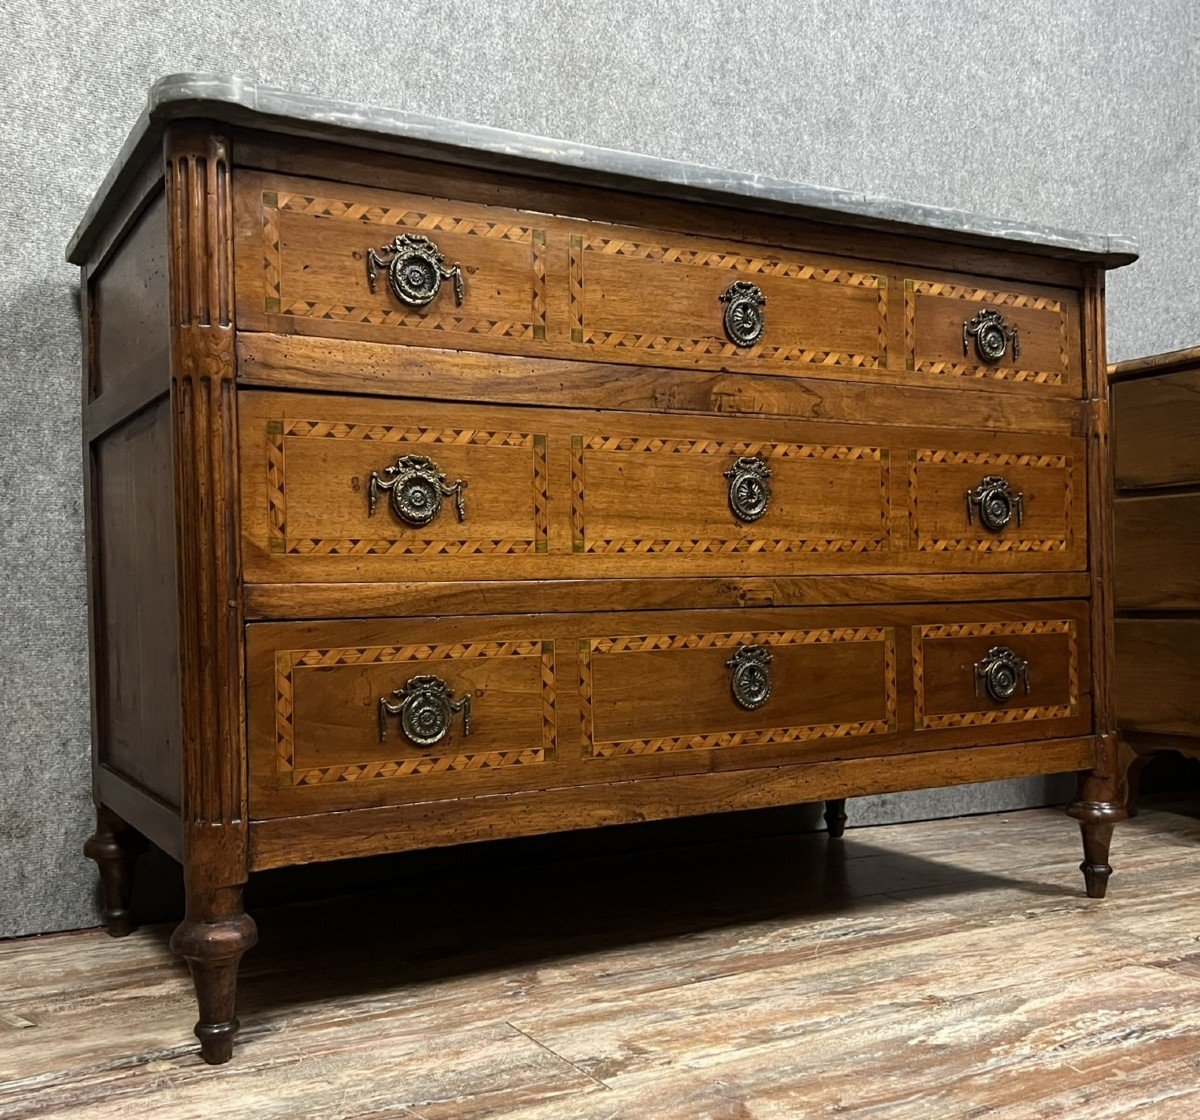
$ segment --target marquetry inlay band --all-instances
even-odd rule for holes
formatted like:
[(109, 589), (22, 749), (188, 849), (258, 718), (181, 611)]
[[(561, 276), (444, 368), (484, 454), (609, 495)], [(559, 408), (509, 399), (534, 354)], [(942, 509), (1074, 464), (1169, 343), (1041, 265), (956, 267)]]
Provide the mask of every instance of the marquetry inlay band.
[[(914, 700), (914, 726), (918, 731), (1067, 718), (1077, 715), (1079, 710), (1079, 659), (1076, 623), (1071, 619), (932, 624), (914, 628), (912, 649)], [(1039, 705), (944, 713), (927, 713), (924, 643), (928, 641), (970, 638), (1015, 638), (1040, 635), (1062, 635), (1066, 638), (1068, 666), (1068, 702), (1064, 704)]]
[[(793, 444), (758, 441), (728, 441), (701, 439), (596, 435), (571, 437), (571, 518), (574, 552), (593, 554), (663, 554), (868, 552), (888, 549), (891, 532), (890, 457), (888, 449), (845, 445)], [(879, 464), (879, 533), (855, 538), (786, 536), (741, 536), (681, 538), (591, 537), (587, 530), (587, 453), (644, 453), (670, 455), (711, 455), (723, 461), (755, 456), (765, 460), (816, 460), (850, 462), (874, 462)]]
[[(490, 770), (552, 762), (556, 757), (555, 671), (553, 642), (536, 640), (317, 649), (277, 651), (275, 665), (276, 776), (279, 786), (297, 787), (476, 770)], [(509, 657), (536, 658), (540, 663), (542, 738), (540, 746), (437, 754), (429, 753), (402, 758), (368, 759), (357, 763), (316, 767), (296, 763), (294, 700), (298, 681), (304, 671), (351, 665), (380, 664), (412, 665), (415, 672), (421, 663), (436, 661), (457, 662), (470, 659)], [(374, 723), (367, 719), (368, 730), (374, 731)]]
[[(271, 552), (292, 555), (405, 555), (434, 556), (516, 555), (547, 552), (549, 536), (546, 435), (496, 430), (444, 428), (404, 425), (285, 419), (266, 422), (267, 462), (268, 547)], [(525, 448), (530, 449), (531, 536), (522, 538), (487, 538), (431, 539), (402, 530), (396, 535), (377, 535), (358, 537), (317, 537), (289, 530), (287, 506), (286, 448), (290, 439), (334, 439), (418, 447), (444, 445)]]
[[(336, 198), (266, 190), (262, 194), (265, 312), (270, 313), (453, 333), (484, 334), (500, 338), (538, 340), (546, 338), (547, 307), (546, 292), (546, 231), (522, 225), (416, 210), (404, 206), (390, 207), (372, 203), (356, 203)], [(285, 213), (300, 214), (318, 219), (342, 221), (364, 227), (398, 228), (426, 233), (451, 233), (530, 246), (531, 307), (529, 321), (493, 319), (469, 314), (469, 303), (465, 309), (420, 311), (397, 307), (363, 306), (355, 304), (349, 291), (346, 301), (320, 301), (283, 295), (284, 263), (278, 216)]]
[[(1050, 553), (1069, 551), (1073, 545), (1074, 503), (1075, 486), (1072, 457), (1060, 454), (1039, 454), (923, 448), (911, 452), (909, 458), (908, 512), (911, 536), (918, 550), (923, 552)], [(924, 466), (976, 466), (984, 473), (1000, 468), (1028, 468), (1064, 471), (1063, 478), (1048, 485), (1046, 493), (1062, 497), (1062, 534), (1023, 537), (1013, 525), (1000, 535), (975, 532), (952, 536), (932, 536), (921, 531), (920, 506), (920, 468)]]
[[(1053, 298), (939, 282), (907, 279), (904, 283), (904, 323), (906, 368), (916, 372), (1061, 386), (1065, 384), (1070, 362), (1068, 319), (1061, 302)], [(916, 319), (917, 301), (920, 296), (984, 303), (991, 307), (1007, 307), (1049, 312), (1057, 315), (1059, 328), (1059, 363), (1055, 369), (1034, 369), (972, 363), (964, 361), (916, 359)]]
[[(581, 707), (581, 747), (584, 757), (605, 758), (659, 754), (683, 751), (778, 744), (895, 733), (897, 726), (897, 679), (895, 630), (890, 627), (846, 627), (770, 632), (743, 632), (601, 637), (580, 640), (578, 652)], [(779, 727), (676, 736), (666, 736), (616, 741), (596, 741), (593, 706), (593, 659), (598, 656), (700, 649), (735, 649), (740, 646), (764, 646), (774, 651), (791, 646), (861, 642), (881, 644), (884, 662), (882, 679), (884, 714), (882, 719)]]
[[(575, 235), (570, 238), (568, 254), (568, 294), (572, 341), (610, 349), (629, 349), (703, 356), (738, 356), (778, 361), (882, 369), (887, 367), (887, 277), (849, 269), (829, 269), (774, 257), (691, 249), (654, 243)], [(587, 325), (585, 303), (586, 281), (586, 256), (590, 253), (631, 258), (728, 271), (742, 275), (769, 276), (791, 280), (820, 282), (877, 291), (877, 352), (863, 353), (799, 346), (781, 346), (765, 341), (748, 348), (739, 347), (724, 336), (699, 337), (600, 329)]]

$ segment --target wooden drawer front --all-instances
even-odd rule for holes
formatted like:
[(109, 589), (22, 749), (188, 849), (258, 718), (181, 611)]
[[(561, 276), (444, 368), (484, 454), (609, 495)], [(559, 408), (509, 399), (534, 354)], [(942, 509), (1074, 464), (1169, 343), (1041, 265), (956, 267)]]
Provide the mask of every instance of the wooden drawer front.
[[(1087, 626), (1085, 620), (1073, 612), (1065, 616), (1033, 619), (940, 622), (915, 626), (912, 637), (912, 661), (914, 725), (917, 732), (1003, 724), (1032, 724), (1056, 720), (1078, 720), (1088, 709), (1083, 706), (1091, 687), (1086, 675)], [(1011, 697), (1000, 701), (988, 695), (985, 673), (992, 662), (1008, 660), (989, 656), (995, 651), (1008, 651), (1016, 658), (1017, 689)]]
[[(685, 610), (271, 623), (247, 626), (248, 706), (251, 806), (255, 819), (353, 808), (713, 770), (728, 770), (1085, 734), (1091, 725), (1087, 602)], [(400, 711), (409, 692), (425, 695), (413, 680), (433, 676), (444, 682), (451, 704), (471, 699), (469, 734), (460, 711), (452, 712), (446, 737), (424, 747), (407, 735)], [(1028, 662), (1030, 690), (1000, 703), (976, 693), (976, 666), (997, 646)], [(740, 664), (767, 653), (767, 700), (753, 707), (754, 693), (735, 689)], [(381, 700), (390, 704), (380, 736)]]
[(1116, 608), (1123, 610), (1200, 610), (1200, 494), (1184, 492), (1120, 497), (1114, 501), (1114, 583)]
[[(909, 453), (908, 500), (911, 544), (921, 556), (943, 555), (947, 567), (955, 570), (1048, 569), (1082, 569), (1086, 567), (1085, 454), (1083, 440), (1029, 441), (1012, 440), (1011, 449), (996, 449), (995, 441), (973, 447), (947, 442), (919, 447)], [(1002, 479), (1010, 492), (1013, 509), (1008, 523), (999, 529), (987, 527), (977, 499), (986, 499), (990, 488), (985, 479)], [(1016, 511), (1015, 496), (1020, 495), (1020, 516)]]
[[(388, 403), (353, 413), (330, 407), (320, 398), (280, 398), (244, 393), (241, 413), (247, 579), (270, 578), (280, 563), (302, 562), (352, 578), (356, 570), (385, 574), (419, 566), (432, 574), (440, 561), (457, 558), (491, 559), (545, 554), (548, 544), (546, 435), (537, 430), (536, 414), (510, 415), (497, 425), (485, 410)], [(448, 488), (462, 479), (463, 520), (459, 521), (455, 494), (442, 493), (440, 513), (424, 527), (407, 523), (392, 503), (400, 490), (377, 489), (373, 507), (370, 496), (372, 474), (387, 484), (387, 471), (412, 457), (425, 457), (444, 475)]]
[[(811, 366), (842, 367), (858, 370), (887, 368), (887, 277), (845, 262), (810, 260), (758, 246), (701, 240), (669, 232), (592, 226), (588, 232), (570, 235), (568, 282), (571, 340), (590, 349), (602, 360), (639, 360), (657, 364), (734, 365), (786, 372)], [(755, 285), (765, 299), (762, 339), (749, 348), (735, 345), (725, 333), (723, 296), (736, 281)]]
[[(897, 731), (896, 633), (891, 626), (848, 627), (722, 632), (678, 632), (673, 629), (631, 636), (588, 638), (579, 641), (579, 668), (582, 708), (581, 750), (585, 757), (608, 758), (888, 735)], [(761, 709), (747, 711), (731, 698), (731, 663), (750, 646), (769, 651), (771, 696)]]
[[(407, 626), (394, 644), (359, 643), (329, 646), (297, 642), (295, 648), (266, 648), (250, 628), (250, 662), (266, 679), (258, 681), (262, 700), (270, 696), (275, 750), (271, 782), (280, 789), (343, 788), (349, 783), (364, 786), (431, 775), (471, 772), (503, 772), (551, 765), (556, 758), (555, 643), (537, 638), (442, 640), (435, 622)], [(403, 708), (405, 686), (413, 680), (435, 677), (446, 685), (452, 706), (470, 697), (469, 725), (457, 707), (450, 715), (448, 736), (434, 746), (418, 746), (402, 731), (400, 714), (381, 711), (381, 701)], [(415, 640), (419, 632), (431, 640)]]
[[(529, 408), (523, 409), (242, 391), (240, 406), (244, 578), (253, 583), (620, 577), (672, 575), (1084, 570), (1083, 441), (1047, 436), (994, 437), (971, 433), (751, 419), (696, 418)], [(392, 501), (401, 488), (377, 490), (371, 507), (372, 476), (383, 485), (412, 468), (413, 456), (429, 460), (443, 477), (440, 513), (423, 525), (414, 525)], [(975, 506), (969, 523), (967, 492), (998, 475), (1022, 496), (1022, 521), (997, 530), (983, 528)], [(758, 518), (736, 515), (730, 493), (745, 460), (768, 470), (769, 500)], [(463, 518), (459, 520), (454, 487), (460, 480)]]
[[(240, 176), (236, 204), (239, 324), (271, 329), (353, 337), (372, 336), (419, 345), (493, 349), (489, 342), (504, 341), (509, 350), (527, 348), (546, 335), (546, 232), (540, 216), (472, 204), (324, 182), (247, 173)], [(391, 293), (386, 269), (376, 270), (373, 292), (368, 277), (368, 251), (390, 260), (386, 247), (403, 235), (427, 236), (444, 256), (443, 268), (462, 262), (465, 299), (458, 305), (452, 280), (444, 280), (436, 298), (423, 307), (408, 306)]]
[(1200, 483), (1200, 369), (1116, 383), (1112, 388), (1114, 469), (1116, 487), (1128, 489)]
[[(887, 550), (891, 532), (888, 448), (819, 442), (785, 443), (776, 441), (597, 433), (590, 427), (587, 435), (572, 435), (572, 551), (591, 556), (670, 556), (713, 567), (725, 556), (753, 557), (778, 570), (795, 563), (795, 556)], [(731, 510), (729, 492), (739, 459), (757, 459), (767, 465), (771, 495), (765, 513), (756, 521), (741, 520)], [(675, 430), (704, 429), (706, 424), (676, 423)]]
[(1115, 692), (1118, 720), (1121, 728), (1157, 734), (1200, 737), (1200, 705), (1196, 702), (1200, 689), (1200, 618), (1118, 618), (1115, 623)]
[[(904, 280), (905, 365), (908, 370), (958, 382), (1007, 382), (1034, 386), (1058, 395), (1080, 396), (1082, 392), (1078, 301), (1074, 293), (1063, 289), (1016, 290), (959, 277)], [(997, 311), (1007, 326), (1017, 331), (1017, 355), (1009, 345), (1001, 359), (992, 364), (979, 358), (973, 335), (964, 343), (964, 329), (981, 312)]]

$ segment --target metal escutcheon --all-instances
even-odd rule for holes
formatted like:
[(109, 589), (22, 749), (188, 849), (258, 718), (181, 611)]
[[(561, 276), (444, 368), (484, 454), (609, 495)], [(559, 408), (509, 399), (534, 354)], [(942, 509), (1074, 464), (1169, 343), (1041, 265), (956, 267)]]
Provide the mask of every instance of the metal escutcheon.
[(367, 249), (367, 274), (371, 292), (376, 292), (376, 273), (386, 268), (391, 291), (399, 301), (413, 308), (424, 307), (437, 297), (443, 280), (453, 280), (456, 304), (461, 306), (463, 299), (463, 283), (461, 267), (457, 262), (448, 269), (444, 267), (444, 257), (433, 241), (422, 235), (402, 234), (378, 250)]
[(996, 364), (1001, 361), (1010, 345), (1014, 360), (1019, 356), (1019, 342), (1018, 329), (1009, 326), (998, 311), (987, 309), (979, 311), (975, 317), (963, 323), (963, 354), (967, 354), (972, 336), (978, 357), (987, 364)]
[(414, 527), (422, 527), (433, 521), (441, 511), (444, 497), (454, 496), (458, 522), (465, 521), (464, 491), (468, 484), (462, 478), (448, 485), (445, 475), (429, 457), (412, 455), (398, 458), (395, 464), (380, 472), (372, 472), (368, 489), (369, 512), (372, 517), (375, 513), (379, 492), (388, 493), (393, 511), (405, 523)]
[(724, 472), (724, 477), (729, 480), (728, 497), (730, 509), (738, 519), (744, 522), (754, 522), (766, 513), (771, 495), (769, 480), (772, 475), (771, 469), (763, 459), (755, 457), (739, 457), (731, 467)]
[(1019, 528), (1023, 519), (1023, 493), (1013, 491), (1003, 476), (986, 476), (975, 490), (966, 492), (966, 505), (968, 525), (974, 524), (974, 511), (978, 510), (980, 523), (991, 532), (999, 532), (1009, 525), (1014, 516)]
[(379, 734), (381, 743), (386, 741), (388, 716), (398, 716), (403, 734), (416, 746), (429, 747), (437, 744), (449, 735), (453, 714), (463, 712), (463, 736), (469, 735), (471, 730), (471, 698), (469, 694), (456, 701), (453, 690), (440, 678), (434, 675), (421, 675), (412, 678), (401, 688), (392, 693), (394, 701), (382, 696), (379, 702)]
[(730, 285), (726, 292), (719, 296), (719, 300), (726, 304), (724, 315), (724, 329), (729, 340), (739, 347), (752, 347), (761, 340), (765, 326), (765, 315), (763, 310), (767, 299), (756, 285), (747, 281), (737, 281)]
[(974, 665), (975, 696), (979, 696), (981, 683), (991, 699), (998, 703), (1003, 703), (1015, 696), (1019, 685), (1023, 685), (1024, 692), (1028, 694), (1030, 690), (1029, 664), (1009, 648), (997, 646), (991, 649), (983, 660)]
[(740, 645), (726, 664), (732, 671), (730, 684), (734, 701), (744, 709), (752, 711), (762, 707), (770, 697), (772, 689), (770, 670), (772, 655), (766, 647), (757, 645), (750, 646)]

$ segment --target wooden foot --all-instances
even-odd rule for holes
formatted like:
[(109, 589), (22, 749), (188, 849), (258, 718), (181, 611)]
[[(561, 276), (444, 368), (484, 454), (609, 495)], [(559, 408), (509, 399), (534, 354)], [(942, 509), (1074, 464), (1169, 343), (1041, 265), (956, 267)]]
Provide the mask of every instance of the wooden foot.
[(1087, 895), (1092, 898), (1104, 898), (1112, 868), (1108, 861), (1111, 838), (1115, 823), (1125, 818), (1127, 814), (1123, 803), (1079, 800), (1068, 806), (1067, 814), (1080, 821), (1084, 850), (1084, 861), (1079, 865), (1084, 875)]
[(83, 851), (86, 857), (96, 862), (99, 872), (104, 902), (102, 915), (108, 934), (113, 937), (125, 937), (135, 928), (130, 909), (133, 867), (138, 855), (146, 848), (147, 842), (143, 836), (105, 806), (96, 806), (97, 823), (95, 833), (85, 842)]
[(201, 1053), (205, 1062), (216, 1065), (230, 1060), (239, 1022), (235, 1013), (238, 969), (242, 955), (258, 941), (255, 922), (242, 910), (242, 892), (240, 887), (216, 889), (196, 907), (189, 898), (189, 914), (172, 935), (171, 948), (187, 960), (196, 990), (199, 1018), (194, 1029), (201, 1046)]
[(824, 819), (828, 830), (828, 835), (832, 838), (839, 838), (843, 836), (847, 819), (845, 811), (845, 799), (834, 799), (825, 801)]
[(1091, 898), (1102, 898), (1106, 896), (1107, 885), (1112, 869), (1108, 861), (1111, 839), (1114, 826), (1112, 822), (1100, 823), (1080, 821), (1084, 850), (1084, 860), (1079, 866), (1084, 875), (1087, 895)]

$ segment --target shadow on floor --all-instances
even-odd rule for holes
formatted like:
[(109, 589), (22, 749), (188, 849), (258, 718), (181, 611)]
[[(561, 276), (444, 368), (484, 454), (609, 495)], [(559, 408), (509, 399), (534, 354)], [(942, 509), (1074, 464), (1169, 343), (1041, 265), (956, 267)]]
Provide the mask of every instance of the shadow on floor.
[[(299, 904), (256, 909), (252, 896), (247, 903), (260, 928), (260, 944), (243, 962), (240, 1004), (246, 1016), (320, 998), (349, 998), (420, 982), (492, 970), (530, 967), (577, 954), (644, 943), (651, 954), (655, 943), (727, 927), (787, 917), (799, 926), (819, 916), (905, 906), (904, 895), (965, 896), (1002, 887), (1045, 897), (1065, 897), (1061, 874), (1050, 880), (968, 869), (946, 860), (916, 856), (859, 840), (852, 829), (842, 841), (822, 834), (754, 836), (651, 850), (612, 848), (600, 855), (538, 861), (520, 857), (507, 869), (499, 860), (506, 848), (448, 863), (449, 870), (402, 875), (391, 887)], [(595, 833), (581, 833), (559, 839), (578, 850)], [(978, 842), (987, 843), (986, 829), (1001, 825), (980, 817)], [(165, 942), (172, 928), (169, 924), (153, 928)], [(1065, 846), (1075, 829), (1064, 817)], [(1070, 887), (1082, 897), (1082, 877)], [(961, 821), (952, 843), (962, 843)]]

